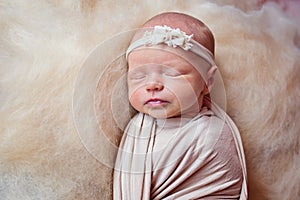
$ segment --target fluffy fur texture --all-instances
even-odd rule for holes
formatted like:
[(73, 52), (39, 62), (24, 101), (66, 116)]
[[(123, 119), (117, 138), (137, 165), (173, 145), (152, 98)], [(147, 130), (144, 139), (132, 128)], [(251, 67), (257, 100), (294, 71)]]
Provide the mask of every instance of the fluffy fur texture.
[[(268, 3), (262, 6), (261, 1), (255, 0), (249, 1), (227, 0), (217, 5), (218, 1), (148, 1), (100, 1), (92, 0), (80, 1), (66, 0), (62, 1), (52, 0), (32, 1), (0, 0), (0, 36), (1, 88), (0, 99), (1, 103), (0, 140), (0, 199), (112, 199), (112, 169), (97, 161), (82, 144), (73, 120), (72, 109), (73, 86), (83, 62), (94, 47), (115, 33), (137, 27), (150, 17), (164, 11), (181, 11), (199, 18), (210, 27), (216, 37), (216, 58), (225, 83), (228, 101), (228, 112), (240, 128), (245, 148), (249, 178), (250, 199), (295, 200), (300, 198), (300, 158), (299, 154), (300, 128), (299, 120), (300, 116), (300, 52), (299, 19), (294, 20), (282, 11), (281, 7), (273, 3)], [(116, 143), (120, 132), (109, 118), (101, 122), (112, 135), (111, 140)], [(103, 87), (97, 90), (105, 95)], [(102, 108), (109, 107), (102, 104)], [(99, 108), (99, 115), (103, 114)]]

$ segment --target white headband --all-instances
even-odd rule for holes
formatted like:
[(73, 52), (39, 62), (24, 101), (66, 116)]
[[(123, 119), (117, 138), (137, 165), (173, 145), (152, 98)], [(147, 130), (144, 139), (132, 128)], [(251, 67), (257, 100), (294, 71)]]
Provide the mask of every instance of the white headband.
[[(179, 47), (184, 50), (193, 52), (196, 55), (202, 58), (211, 65), (209, 66), (217, 69), (214, 59), (214, 57), (210, 51), (202, 45), (196, 41), (192, 39), (193, 35), (186, 35), (186, 33), (182, 31), (178, 28), (174, 29), (165, 25), (163, 26), (155, 26), (152, 31), (146, 31), (143, 36), (143, 37), (137, 40), (131, 44), (128, 48), (126, 52), (126, 60), (130, 52), (137, 48), (142, 46), (146, 46), (146, 47), (155, 45), (164, 44), (174, 48)], [(210, 77), (206, 77), (206, 73), (201, 75), (207, 80)]]
[(163, 26), (155, 26), (153, 30), (154, 31), (146, 31), (142, 38), (132, 43), (128, 48), (126, 52), (126, 59), (131, 51), (138, 47), (143, 46), (148, 46), (161, 44), (165, 44), (174, 48), (178, 46), (187, 51), (189, 50), (194, 53), (206, 60), (209, 63), (213, 66), (215, 65), (214, 59), (212, 53), (206, 48), (202, 45), (196, 41), (192, 39), (193, 35), (186, 35), (186, 33), (182, 31), (178, 28), (174, 29), (165, 25)]

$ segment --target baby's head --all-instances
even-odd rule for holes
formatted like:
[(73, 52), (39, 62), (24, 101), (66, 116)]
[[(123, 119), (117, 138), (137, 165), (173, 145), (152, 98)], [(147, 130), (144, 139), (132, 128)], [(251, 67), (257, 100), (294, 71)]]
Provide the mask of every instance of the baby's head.
[(129, 100), (131, 104), (137, 111), (148, 114), (156, 118), (187, 117), (193, 117), (198, 114), (203, 106), (208, 106), (205, 96), (209, 96), (209, 90), (213, 82), (213, 78), (216, 68), (214, 62), (214, 38), (211, 32), (205, 24), (199, 20), (191, 16), (180, 13), (163, 13), (148, 20), (143, 26), (134, 36), (126, 54), (128, 61), (128, 78)]

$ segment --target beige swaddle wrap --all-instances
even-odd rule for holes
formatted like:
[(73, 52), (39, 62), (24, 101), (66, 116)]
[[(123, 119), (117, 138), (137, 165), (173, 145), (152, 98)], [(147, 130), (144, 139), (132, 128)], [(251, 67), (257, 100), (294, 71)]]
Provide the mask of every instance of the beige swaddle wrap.
[(175, 119), (157, 120), (147, 115), (140, 113), (135, 116), (127, 126), (120, 145), (115, 167), (114, 178), (114, 199), (118, 200), (125, 199), (125, 200), (174, 199), (247, 199), (247, 178), (244, 153), (240, 136), (237, 128), (227, 114), (214, 105), (212, 111), (204, 109), (195, 117), (188, 120), (179, 118)]

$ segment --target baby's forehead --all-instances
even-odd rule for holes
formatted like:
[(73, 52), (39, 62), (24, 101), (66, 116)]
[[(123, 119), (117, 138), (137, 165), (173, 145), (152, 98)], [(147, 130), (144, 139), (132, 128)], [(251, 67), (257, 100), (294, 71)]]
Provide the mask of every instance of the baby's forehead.
[(143, 47), (136, 49), (129, 55), (128, 60), (129, 64), (133, 63), (146, 64), (151, 64), (156, 63), (166, 65), (170, 64), (174, 65), (178, 62), (182, 63), (183, 62), (188, 62), (188, 59), (184, 58), (180, 53), (171, 49), (166, 48), (166, 46), (161, 45), (157, 47)]

